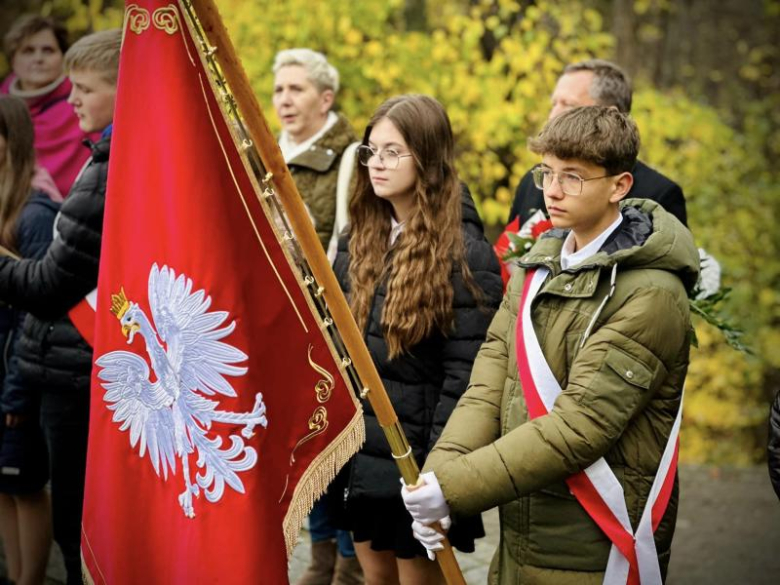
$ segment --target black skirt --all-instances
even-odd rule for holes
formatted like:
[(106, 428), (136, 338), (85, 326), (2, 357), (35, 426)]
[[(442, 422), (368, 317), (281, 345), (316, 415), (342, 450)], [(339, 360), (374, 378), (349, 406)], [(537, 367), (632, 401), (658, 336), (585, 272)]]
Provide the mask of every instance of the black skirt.
[(36, 417), (29, 418), (16, 427), (6, 427), (5, 422), (5, 414), (0, 411), (0, 493), (15, 495), (31, 494), (41, 490), (49, 480), (48, 463), (48, 453), (44, 437)]
[[(392, 498), (350, 498), (346, 503), (340, 522), (342, 528), (352, 531), (354, 542), (369, 542), (373, 551), (393, 551), (398, 559), (411, 559), (419, 556), (426, 557), (426, 550), (414, 537), (411, 529), (412, 519), (404, 505), (400, 496)], [(450, 542), (459, 551), (469, 553), (475, 551), (474, 540), (485, 536), (481, 516), (460, 519), (453, 518), (453, 523), (447, 535)]]

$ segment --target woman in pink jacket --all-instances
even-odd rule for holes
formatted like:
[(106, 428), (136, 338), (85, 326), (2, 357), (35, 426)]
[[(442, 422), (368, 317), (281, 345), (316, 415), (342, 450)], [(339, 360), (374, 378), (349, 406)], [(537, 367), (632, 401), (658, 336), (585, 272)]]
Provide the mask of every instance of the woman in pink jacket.
[(54, 199), (67, 195), (80, 170), (90, 155), (90, 149), (83, 144), (85, 138), (98, 138), (86, 135), (80, 128), (72, 107), (66, 102), (71, 90), (71, 84), (63, 71), (63, 59), (67, 46), (67, 33), (63, 26), (51, 18), (37, 15), (25, 15), (18, 18), (4, 38), (4, 47), (13, 72), (0, 86), (0, 93), (8, 93), (24, 99), (28, 106), (35, 127), (35, 148), (38, 166), (34, 187), (45, 191)]

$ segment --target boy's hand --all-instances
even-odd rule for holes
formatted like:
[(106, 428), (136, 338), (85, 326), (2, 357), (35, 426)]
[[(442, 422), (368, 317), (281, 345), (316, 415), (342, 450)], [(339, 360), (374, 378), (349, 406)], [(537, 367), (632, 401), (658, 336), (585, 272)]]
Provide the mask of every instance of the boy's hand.
[(424, 525), (430, 525), (439, 521), (444, 531), (449, 529), (451, 522), (449, 515), (450, 510), (434, 472), (421, 473), (417, 486), (403, 486), (401, 491), (405, 506), (414, 520)]
[(413, 536), (425, 547), (429, 560), (435, 561), (435, 551), (443, 550), (443, 545), (441, 544), (445, 537), (445, 535), (428, 526), (426, 526), (416, 521), (412, 523)]

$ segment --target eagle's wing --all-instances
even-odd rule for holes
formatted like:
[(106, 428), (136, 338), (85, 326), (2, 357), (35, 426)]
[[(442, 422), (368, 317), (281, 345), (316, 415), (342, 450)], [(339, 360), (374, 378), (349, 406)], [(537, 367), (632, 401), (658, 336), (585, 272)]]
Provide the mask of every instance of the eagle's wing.
[(164, 265), (160, 270), (155, 263), (152, 268), (149, 280), (149, 298), (152, 315), (159, 336), (168, 346), (167, 353), (172, 366), (179, 374), (182, 386), (192, 391), (198, 390), (207, 395), (220, 394), (233, 397), (237, 394), (225, 376), (239, 376), (246, 373), (247, 367), (233, 365), (247, 360), (247, 354), (221, 341), (235, 330), (235, 321), (223, 326), (230, 313), (223, 311), (209, 311), (211, 299), (203, 289), (192, 292), (193, 282), (183, 275), (177, 276), (173, 270)]
[(139, 453), (142, 458), (147, 451), (155, 471), (159, 476), (161, 467), (163, 475), (167, 478), (168, 466), (175, 473), (174, 423), (169, 405), (172, 398), (161, 388), (159, 383), (152, 384), (149, 379), (150, 371), (146, 361), (136, 354), (125, 351), (114, 351), (100, 357), (95, 364), (101, 368), (97, 375), (106, 391), (104, 398), (113, 414), (113, 421), (120, 423), (120, 431), (130, 430), (130, 441), (133, 448), (140, 442)]

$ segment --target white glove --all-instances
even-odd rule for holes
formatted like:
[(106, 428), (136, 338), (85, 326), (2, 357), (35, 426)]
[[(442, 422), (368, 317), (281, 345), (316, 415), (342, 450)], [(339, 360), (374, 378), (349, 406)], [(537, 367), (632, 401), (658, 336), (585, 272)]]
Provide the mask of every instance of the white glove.
[(412, 523), (413, 536), (425, 547), (429, 560), (434, 561), (435, 559), (435, 551), (443, 550), (442, 540), (446, 537), (432, 528), (424, 525), (416, 521)]
[(406, 508), (414, 520), (424, 525), (429, 525), (439, 522), (445, 531), (449, 529), (451, 522), (449, 515), (450, 511), (445, 499), (438, 480), (433, 472), (427, 472), (419, 476), (425, 483), (420, 487), (416, 487), (410, 491), (406, 485), (402, 486), (401, 494)]
[(698, 292), (695, 298), (698, 300), (707, 298), (713, 295), (719, 291), (721, 287), (721, 267), (718, 261), (703, 248), (699, 248), (700, 262), (700, 273), (699, 280), (697, 284)]

